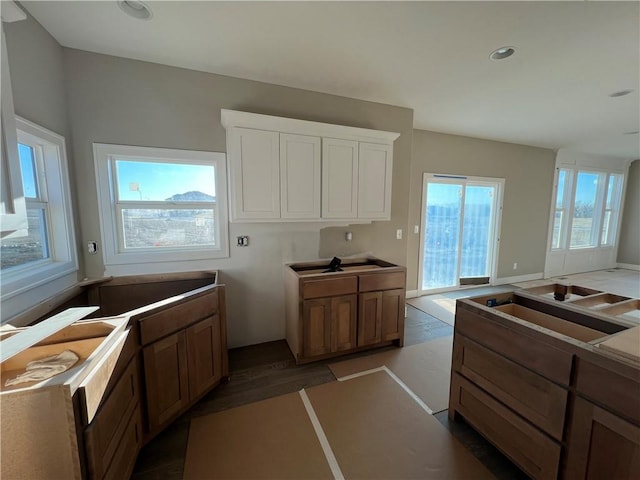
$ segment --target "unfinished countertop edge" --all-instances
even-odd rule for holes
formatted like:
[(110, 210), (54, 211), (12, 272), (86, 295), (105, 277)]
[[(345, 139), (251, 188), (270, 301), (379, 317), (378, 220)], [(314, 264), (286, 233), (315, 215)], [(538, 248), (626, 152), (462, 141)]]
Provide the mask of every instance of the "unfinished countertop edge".
[[(516, 317), (491, 307), (486, 306), (476, 302), (469, 298), (462, 298), (455, 302), (465, 304), (465, 309), (470, 310), (474, 313), (479, 315), (488, 321), (492, 321), (517, 332), (545, 342), (555, 348), (567, 351), (575, 355), (588, 359), (594, 356), (612, 366), (616, 364), (620, 366), (628, 373), (628, 377), (638, 381), (640, 376), (639, 364), (626, 357), (603, 349), (597, 346), (593, 342), (587, 343)], [(603, 333), (602, 343), (617, 334), (609, 334)]]

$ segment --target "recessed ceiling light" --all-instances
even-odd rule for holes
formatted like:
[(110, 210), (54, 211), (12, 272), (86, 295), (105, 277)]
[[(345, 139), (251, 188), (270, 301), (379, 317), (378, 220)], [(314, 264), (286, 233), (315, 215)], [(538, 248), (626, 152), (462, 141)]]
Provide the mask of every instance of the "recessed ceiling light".
[(631, 89), (624, 89), (626, 90), (622, 90), (611, 93), (610, 95), (608, 96), (613, 98), (625, 96), (633, 92), (635, 90)]
[(505, 46), (497, 49), (492, 52), (488, 57), (492, 60), (500, 60), (505, 59), (511, 56), (515, 53), (515, 47), (509, 46)]
[(117, 2), (119, 7), (126, 13), (130, 16), (139, 19), (144, 20), (148, 20), (152, 18), (152, 13), (150, 9), (146, 4), (141, 1), (137, 0), (118, 0)]

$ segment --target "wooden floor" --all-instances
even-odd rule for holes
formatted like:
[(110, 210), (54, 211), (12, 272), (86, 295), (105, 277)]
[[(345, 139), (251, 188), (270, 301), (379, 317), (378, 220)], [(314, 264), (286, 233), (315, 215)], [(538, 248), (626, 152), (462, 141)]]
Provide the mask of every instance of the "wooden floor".
[[(196, 416), (204, 415), (336, 380), (327, 365), (336, 361), (335, 359), (300, 366), (296, 366), (293, 357), (284, 340), (229, 350), (230, 381), (214, 390), (144, 448), (139, 455), (132, 478), (136, 480), (179, 480), (182, 476), (190, 419)], [(449, 423), (446, 410), (435, 416), (439, 421), (500, 479), (509, 480), (528, 478), (499, 452), (463, 422)], [(405, 345), (412, 345), (454, 334), (451, 326), (411, 306), (407, 306), (408, 312), (405, 324)], [(373, 351), (339, 358), (343, 360), (356, 356), (379, 352), (385, 349), (378, 349)]]

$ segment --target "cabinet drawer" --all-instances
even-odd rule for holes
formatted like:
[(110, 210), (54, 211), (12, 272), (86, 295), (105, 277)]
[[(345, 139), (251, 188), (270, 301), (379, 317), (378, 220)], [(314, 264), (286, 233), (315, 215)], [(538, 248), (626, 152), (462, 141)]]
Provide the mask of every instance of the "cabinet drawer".
[(519, 466), (526, 473), (535, 479), (556, 479), (558, 470), (561, 450), (560, 445), (487, 394), (479, 388), (455, 372), (451, 380), (451, 407), (458, 412), (479, 432)]
[(491, 320), (458, 307), (456, 311), (456, 321), (455, 330), (478, 343), (559, 384), (569, 386), (573, 354), (558, 349), (533, 337), (521, 333)]
[(358, 280), (356, 276), (344, 277), (304, 281), (302, 288), (302, 298), (305, 299), (317, 298), (350, 294), (358, 292), (357, 291)]
[(142, 437), (142, 430), (140, 409), (137, 406), (129, 418), (123, 435), (111, 462), (103, 478), (105, 480), (118, 480), (130, 478), (132, 472), (134, 467), (137, 455), (141, 447)]
[(199, 320), (210, 316), (218, 311), (218, 298), (216, 290), (192, 299), (188, 301), (139, 319), (141, 342), (142, 345), (147, 345), (163, 337), (182, 329)]
[(405, 271), (399, 272), (382, 273), (370, 274), (363, 274), (359, 275), (359, 291), (364, 292), (405, 288), (406, 278)]
[(640, 424), (640, 408), (638, 408), (638, 400), (640, 396), (640, 373), (638, 369), (633, 370), (634, 378), (630, 378), (608, 369), (594, 364), (578, 357), (576, 364), (576, 391), (580, 394), (605, 407), (609, 410)]
[(501, 356), (460, 335), (455, 335), (453, 358), (453, 368), (519, 414), (526, 418), (560, 442), (562, 438), (568, 391), (515, 363)]
[(96, 415), (91, 423), (85, 430), (85, 441), (87, 456), (87, 468), (91, 478), (102, 478), (103, 473), (113, 457), (128, 427), (129, 417), (138, 404), (139, 395), (138, 390), (138, 383), (137, 366), (135, 358), (129, 365)]

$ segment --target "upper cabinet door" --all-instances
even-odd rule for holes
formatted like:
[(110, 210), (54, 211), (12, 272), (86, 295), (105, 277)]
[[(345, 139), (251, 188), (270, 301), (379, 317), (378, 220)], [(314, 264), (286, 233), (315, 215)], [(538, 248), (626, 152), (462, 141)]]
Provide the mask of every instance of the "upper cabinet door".
[(359, 143), (358, 201), (358, 219), (390, 219), (393, 158), (393, 145)]
[(302, 135), (280, 134), (280, 176), (281, 198), (281, 218), (286, 219), (320, 219), (321, 158), (321, 141), (320, 137)]
[(0, 227), (2, 237), (17, 231), (21, 231), (26, 234), (28, 226), (25, 197), (23, 193), (21, 172), (17, 146), (17, 136), (8, 59), (5, 36), (2, 31), (1, 60), (2, 64), (0, 72), (1, 78), (1, 136), (0, 169)]
[(231, 206), (231, 214), (232, 220), (267, 220), (280, 218), (280, 182), (279, 133), (276, 132), (235, 127), (231, 129), (228, 135), (228, 155), (230, 176)]
[(322, 218), (356, 219), (358, 214), (358, 142), (354, 141), (329, 138), (322, 138)]

